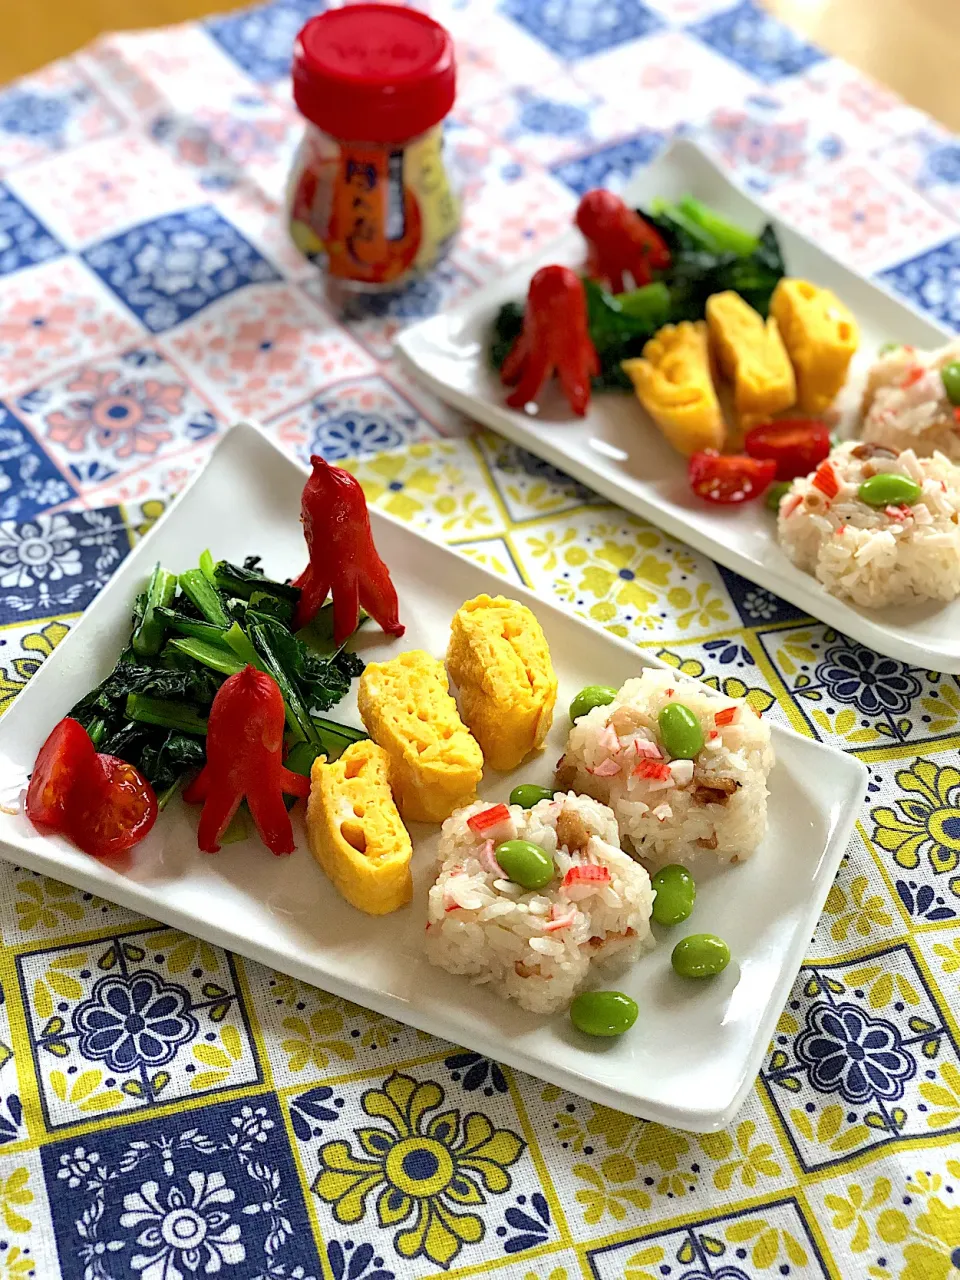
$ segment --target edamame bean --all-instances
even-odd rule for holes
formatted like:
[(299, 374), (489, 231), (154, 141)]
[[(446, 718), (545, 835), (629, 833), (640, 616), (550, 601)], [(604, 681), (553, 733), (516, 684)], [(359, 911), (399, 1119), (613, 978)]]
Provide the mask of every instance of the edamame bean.
[(677, 943), (672, 953), (671, 960), (675, 972), (684, 978), (702, 978), (714, 976), (722, 972), (729, 963), (730, 953), (728, 945), (716, 935), (703, 933), (688, 936)]
[(704, 746), (704, 735), (697, 716), (686, 706), (680, 703), (670, 703), (661, 710), (658, 717), (658, 722), (661, 739), (669, 755), (675, 759), (694, 759)]
[(858, 499), (873, 507), (880, 508), (888, 506), (911, 505), (921, 496), (921, 486), (908, 477), (894, 473), (878, 473), (863, 481), (858, 490)]
[(571, 702), (569, 710), (570, 718), (575, 721), (597, 706), (609, 705), (616, 697), (618, 691), (608, 686), (590, 685), (582, 689)]
[(602, 1037), (612, 1037), (620, 1035), (632, 1027), (638, 1017), (638, 1007), (635, 1001), (623, 993), (616, 991), (590, 991), (582, 993), (575, 998), (570, 1008), (570, 1018), (576, 1028), (585, 1034)]
[(652, 910), (653, 919), (661, 925), (673, 926), (687, 919), (692, 912), (696, 897), (696, 887), (692, 876), (686, 868), (678, 864), (671, 864), (660, 869), (652, 878), (652, 886), (656, 893)]
[(525, 809), (531, 809), (539, 802), (545, 799), (553, 799), (554, 789), (532, 784), (521, 784), (513, 788), (509, 796), (509, 804), (514, 805), (519, 805)]
[(953, 406), (960, 405), (960, 361), (951, 361), (941, 368), (941, 377), (947, 397)]
[(555, 875), (555, 865), (553, 859), (545, 850), (529, 841), (518, 839), (502, 842), (495, 850), (495, 857), (508, 879), (530, 890), (540, 889), (547, 885)]
[(784, 495), (790, 491), (792, 485), (790, 481), (780, 481), (773, 484), (769, 487), (764, 497), (765, 504), (773, 513), (778, 513), (780, 502)]

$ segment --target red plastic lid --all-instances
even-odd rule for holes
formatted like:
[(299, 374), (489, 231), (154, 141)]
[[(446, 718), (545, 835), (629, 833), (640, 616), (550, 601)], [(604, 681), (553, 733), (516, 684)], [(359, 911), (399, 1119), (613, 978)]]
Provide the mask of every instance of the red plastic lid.
[(452, 107), (455, 96), (456, 70), (452, 38), (442, 26), (420, 11), (387, 4), (363, 3), (326, 11), (306, 22), (294, 46), (293, 73), (293, 96), (302, 115), (335, 138), (381, 142), (401, 142), (416, 136), (440, 122)]

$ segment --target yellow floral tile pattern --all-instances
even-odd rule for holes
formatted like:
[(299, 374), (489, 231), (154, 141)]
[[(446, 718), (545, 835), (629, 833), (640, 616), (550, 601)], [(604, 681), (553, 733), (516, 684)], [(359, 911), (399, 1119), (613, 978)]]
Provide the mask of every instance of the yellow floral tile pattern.
[(701, 636), (734, 623), (735, 611), (716, 571), (684, 547), (640, 519), (609, 508), (588, 508), (550, 521), (522, 525), (509, 538), (535, 589), (561, 602), (619, 636), (641, 642), (657, 635)]

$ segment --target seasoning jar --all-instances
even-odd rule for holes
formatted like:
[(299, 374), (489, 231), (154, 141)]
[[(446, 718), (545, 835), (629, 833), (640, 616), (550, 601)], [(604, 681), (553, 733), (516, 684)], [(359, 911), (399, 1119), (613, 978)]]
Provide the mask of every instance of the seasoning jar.
[(452, 38), (444, 28), (420, 11), (389, 4), (361, 3), (323, 12), (306, 23), (296, 40), (293, 63), (293, 97), (307, 124), (291, 173), (288, 197), (290, 233), (300, 251), (324, 265), (329, 276), (349, 290), (376, 292), (391, 290), (432, 269), (447, 251), (459, 227), (460, 206), (444, 161), (442, 123), (454, 103), (456, 71)]

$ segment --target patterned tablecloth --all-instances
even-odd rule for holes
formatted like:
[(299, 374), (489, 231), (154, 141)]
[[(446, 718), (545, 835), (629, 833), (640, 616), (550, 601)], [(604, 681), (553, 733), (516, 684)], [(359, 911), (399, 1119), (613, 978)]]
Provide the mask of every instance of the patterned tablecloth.
[(0, 703), (9, 704), (233, 418), (255, 416), (289, 452), (351, 461), (373, 503), (567, 606), (795, 729), (859, 755), (871, 774), (856, 834), (747, 1105), (729, 1130), (700, 1138), (617, 1114), (64, 886), (6, 865), (0, 871), (0, 1280), (195, 1280), (401, 1280), (443, 1273), (520, 1280), (822, 1280), (943, 1280), (960, 1275), (960, 799), (958, 679), (879, 657), (713, 564), (494, 436), (477, 432), (408, 382), (390, 357), (398, 327), (451, 302), (560, 233), (583, 189), (620, 183), (679, 130), (696, 129), (740, 178), (834, 253), (945, 322), (960, 327), (960, 145), (922, 114), (801, 40), (744, 0), (444, 0), (435, 10), (458, 38), (462, 85), (449, 140), (468, 186), (461, 244), (437, 277), (343, 325), (325, 307), (315, 271), (287, 244), (278, 200), (298, 127), (286, 80), (291, 41), (315, 0), (282, 0), (266, 8), (162, 31), (113, 36), (0, 92)]

